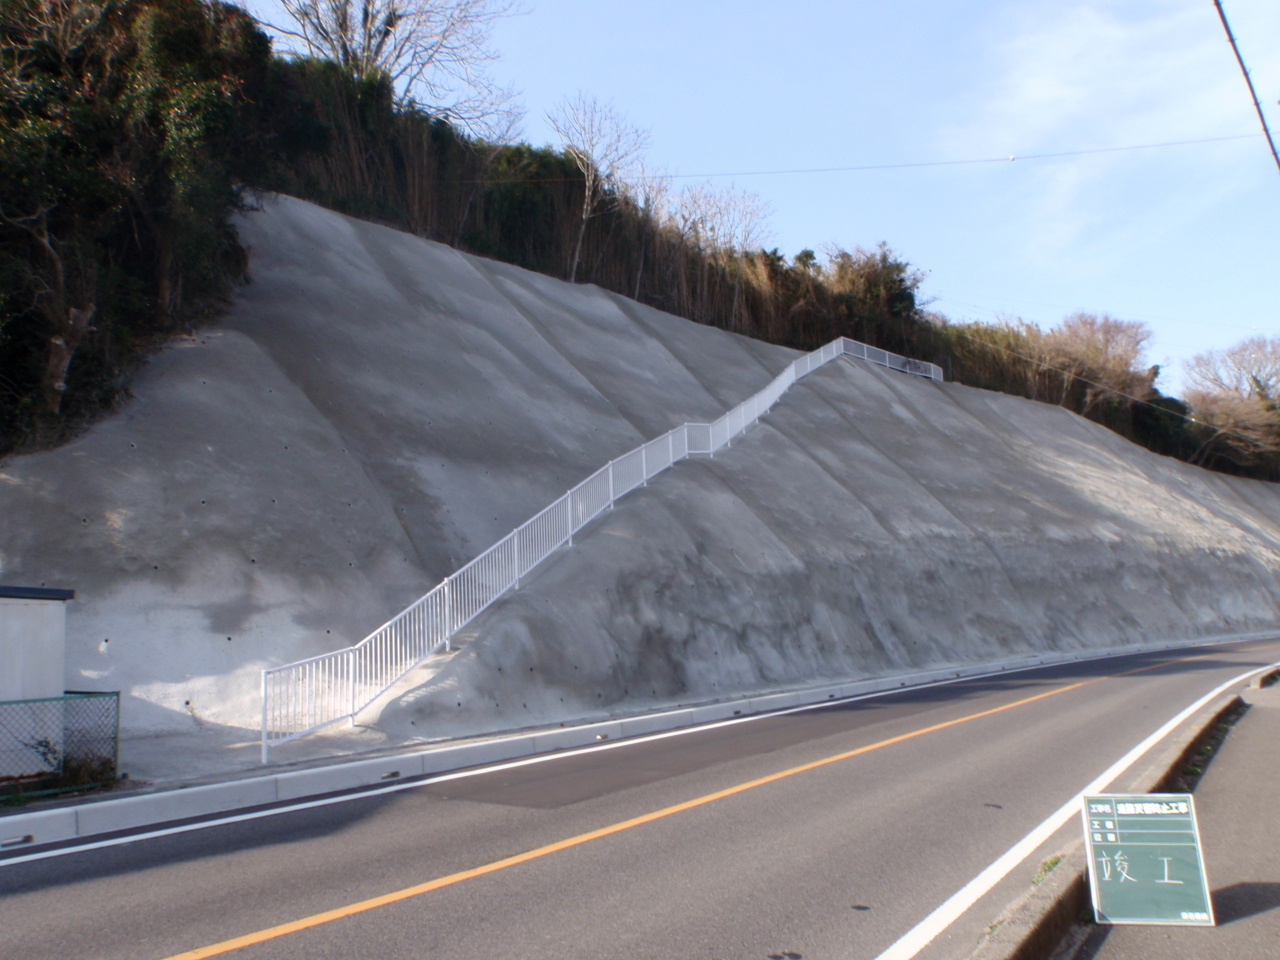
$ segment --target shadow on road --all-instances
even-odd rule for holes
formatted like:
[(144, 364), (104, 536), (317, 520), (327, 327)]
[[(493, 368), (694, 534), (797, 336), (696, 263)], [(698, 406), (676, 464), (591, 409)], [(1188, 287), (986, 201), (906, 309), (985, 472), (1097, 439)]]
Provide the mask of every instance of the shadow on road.
[(117, 846), (71, 853), (33, 862), (7, 866), (0, 860), (0, 897), (49, 889), (211, 858), (247, 849), (281, 847), (339, 833), (374, 814), (381, 808), (395, 802), (396, 794), (366, 797), (302, 810), (283, 812), (277, 814), (126, 843)]
[(1215, 919), (1219, 925), (1223, 925), (1272, 910), (1280, 907), (1280, 882), (1240, 882), (1213, 892)]

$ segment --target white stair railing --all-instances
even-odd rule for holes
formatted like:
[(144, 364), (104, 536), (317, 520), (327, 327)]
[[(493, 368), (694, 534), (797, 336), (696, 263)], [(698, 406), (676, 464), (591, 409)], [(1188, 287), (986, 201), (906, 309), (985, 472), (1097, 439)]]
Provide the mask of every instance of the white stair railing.
[(269, 762), (271, 748), (355, 716), (433, 652), (449, 649), (453, 636), (586, 525), (621, 497), (691, 454), (714, 454), (771, 408), (795, 381), (840, 356), (859, 358), (906, 373), (940, 381), (943, 373), (937, 365), (900, 356), (843, 337), (795, 360), (765, 388), (711, 423), (687, 423), (613, 460), (452, 575), (355, 646), (262, 671), (262, 763)]

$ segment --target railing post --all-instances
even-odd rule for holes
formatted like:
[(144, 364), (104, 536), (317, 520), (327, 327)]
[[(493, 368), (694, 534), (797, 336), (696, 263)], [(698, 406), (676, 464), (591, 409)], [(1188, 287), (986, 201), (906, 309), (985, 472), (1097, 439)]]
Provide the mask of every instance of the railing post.
[(614, 506), (615, 495), (614, 490), (614, 465), (615, 461), (611, 460), (608, 465), (608, 491), (609, 509), (612, 510)]
[(642, 464), (642, 479), (643, 485), (647, 487), (648, 472), (647, 467), (647, 444), (641, 444)]
[(261, 761), (264, 766), (270, 762), (269, 757), (268, 717), (269, 713), (267, 696), (268, 688), (268, 672), (263, 669), (261, 681), (262, 702), (261, 715)]
[(447, 653), (451, 650), (451, 639), (453, 631), (453, 603), (452, 576), (447, 576), (444, 581), (444, 593), (445, 631), (444, 648)]
[(356, 669), (357, 655), (353, 652), (347, 657), (348, 665), (347, 671), (349, 678), (349, 706), (350, 726), (355, 727), (356, 702), (357, 700), (356, 687)]
[(513, 589), (519, 590), (520, 570), (520, 527), (514, 531), (513, 538)]

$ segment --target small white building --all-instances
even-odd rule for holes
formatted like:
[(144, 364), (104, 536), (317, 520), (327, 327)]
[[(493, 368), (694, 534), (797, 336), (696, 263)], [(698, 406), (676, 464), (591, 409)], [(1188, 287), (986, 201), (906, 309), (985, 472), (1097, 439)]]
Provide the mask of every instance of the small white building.
[(63, 728), (61, 705), (48, 702), (48, 698), (62, 698), (65, 684), (65, 604), (74, 598), (73, 590), (0, 586), (0, 777), (28, 776), (47, 772), (57, 767), (62, 750)]

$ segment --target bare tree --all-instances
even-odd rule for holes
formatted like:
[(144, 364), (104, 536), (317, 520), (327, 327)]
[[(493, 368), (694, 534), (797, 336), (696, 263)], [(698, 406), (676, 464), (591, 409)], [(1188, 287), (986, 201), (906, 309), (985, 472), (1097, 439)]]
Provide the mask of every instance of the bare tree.
[[(24, 4), (7, 3), (0, 10), (0, 26), (16, 27), (15, 33), (24, 37), (29, 43), (38, 38), (40, 44), (62, 62), (100, 41), (103, 24), (112, 12), (108, 5), (96, 0), (31, 0)], [(4, 52), (14, 57), (11, 63), (21, 63), (21, 55), (29, 52), (31, 48), (12, 47)]]
[(584, 177), (584, 191), (579, 227), (573, 250), (569, 275), (570, 282), (575, 282), (587, 223), (610, 199), (621, 196), (624, 181), (649, 139), (648, 132), (631, 125), (609, 107), (581, 93), (574, 98), (564, 102), (546, 117)]
[(698, 279), (701, 299), (708, 303), (712, 301), (710, 267), (719, 266), (721, 274), (732, 278), (733, 294), (729, 315), (731, 321), (736, 318), (741, 300), (743, 273), (740, 255), (760, 246), (770, 211), (769, 205), (755, 193), (732, 186), (720, 190), (708, 182), (688, 186), (681, 193), (674, 215), (674, 222), (686, 241), (701, 251), (703, 255)]
[(718, 222), (714, 228), (718, 246), (713, 255), (732, 277), (733, 293), (729, 317), (736, 323), (742, 294), (743, 272), (740, 258), (744, 254), (759, 247), (765, 235), (765, 226), (771, 213), (770, 205), (758, 195), (750, 191), (732, 186), (726, 189), (712, 192), (713, 201), (709, 209)]
[(1141, 322), (1120, 320), (1104, 314), (1077, 313), (1065, 319), (1057, 326), (1042, 335), (1041, 347), (1051, 366), (1069, 375), (1063, 382), (1064, 400), (1074, 377), (1085, 381), (1084, 401), (1081, 413), (1086, 414), (1105, 399), (1145, 399), (1152, 394), (1158, 367), (1143, 367), (1143, 351), (1151, 336), (1150, 330)]
[[(96, 330), (97, 265), (89, 247), (100, 223), (83, 216), (58, 217), (57, 191), (27, 182), (22, 190), (11, 190), (5, 201), (25, 204), (20, 214), (0, 206), (0, 225), (28, 242), (30, 255), (18, 258), (17, 280), (30, 293), (32, 310), (44, 321), (41, 336), (48, 344), (40, 383), (40, 413), (58, 416), (66, 390), (68, 369), (84, 338)], [(25, 4), (7, 3), (0, 7), (0, 28), (7, 42), (0, 52), (0, 94), (11, 108), (42, 81), (27, 75), (27, 69), (38, 57), (52, 61), (65, 76), (79, 79), (72, 100), (63, 106), (67, 112), (84, 116), (104, 97), (102, 78), (110, 75), (128, 37), (115, 21), (116, 6), (95, 0), (31, 0)], [(77, 60), (93, 63), (92, 71), (70, 65)]]
[(650, 169), (641, 159), (635, 164), (633, 175), (622, 184), (624, 190), (640, 213), (641, 235), (639, 245), (639, 255), (632, 298), (638, 300), (640, 295), (641, 282), (646, 262), (646, 254), (656, 232), (668, 221), (671, 183), (671, 176), (662, 171)]
[(726, 234), (732, 247), (741, 252), (748, 252), (760, 247), (767, 235), (767, 225), (772, 213), (772, 206), (759, 195), (744, 189), (731, 188), (723, 194), (722, 207), (727, 224)]
[(676, 228), (685, 241), (701, 250), (708, 250), (714, 245), (715, 222), (713, 193), (709, 183), (687, 185), (681, 191), (673, 208), (672, 219)]
[(477, 134), (476, 139), (462, 144), (477, 158), (477, 174), (467, 186), (466, 200), (463, 204), (453, 232), (452, 246), (461, 246), (462, 236), (475, 201), (485, 183), (485, 178), (504, 148), (514, 143), (519, 137), (520, 116), (514, 111), (496, 114), (477, 124), (472, 124), (473, 132)]
[(1213, 427), (1216, 431), (1205, 447), (1220, 439), (1247, 456), (1280, 452), (1280, 337), (1269, 338), (1260, 336), (1247, 339), (1223, 351), (1209, 351), (1195, 356), (1184, 366), (1188, 388), (1187, 399), (1197, 419)]
[(494, 83), (484, 67), (498, 58), (491, 45), (494, 22), (516, 12), (515, 0), (278, 0), (293, 22), (294, 28), (265, 24), (280, 34), (300, 41), (309, 55), (334, 60), (354, 77), (388, 76), (404, 98), (492, 138), (491, 122), (500, 130), (513, 114), (513, 92)]
[(96, 329), (92, 324), (97, 310), (93, 300), (96, 284), (96, 270), (91, 260), (76, 243), (61, 241), (51, 233), (49, 225), (50, 207), (41, 206), (31, 215), (14, 217), (0, 211), (0, 222), (23, 231), (34, 241), (39, 258), (26, 267), (24, 278), (33, 290), (33, 304), (45, 321), (49, 347), (41, 383), (42, 413), (57, 416), (67, 387), (66, 378), (71, 361), (84, 337)]
[(1273, 401), (1280, 400), (1280, 337), (1269, 338), (1260, 336), (1247, 339), (1224, 351), (1209, 351), (1195, 356), (1187, 363), (1186, 372), (1188, 383), (1198, 390), (1240, 398), (1254, 398)]

